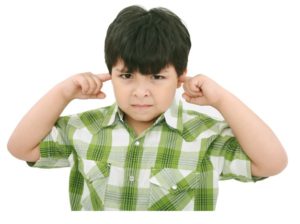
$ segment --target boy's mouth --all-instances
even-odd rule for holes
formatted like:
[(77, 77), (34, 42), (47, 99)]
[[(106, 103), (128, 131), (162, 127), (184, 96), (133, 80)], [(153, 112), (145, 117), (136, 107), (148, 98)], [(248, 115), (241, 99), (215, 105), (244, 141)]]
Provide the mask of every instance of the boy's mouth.
[(147, 109), (153, 106), (154, 105), (148, 104), (133, 104), (131, 105), (133, 108), (142, 109)]

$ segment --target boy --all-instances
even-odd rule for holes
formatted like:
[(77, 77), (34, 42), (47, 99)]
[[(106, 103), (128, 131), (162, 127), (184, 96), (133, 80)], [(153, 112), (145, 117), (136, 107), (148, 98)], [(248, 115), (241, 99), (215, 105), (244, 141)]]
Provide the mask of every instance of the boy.
[[(51, 90), (28, 112), (15, 129), (8, 143), (8, 148), (15, 157), (27, 161), (31, 166), (48, 168), (71, 166), (69, 191), (72, 210), (215, 210), (218, 191), (218, 180), (231, 178), (243, 181), (255, 181), (278, 173), (283, 170), (287, 163), (287, 157), (281, 144), (271, 130), (255, 114), (233, 95), (209, 78), (202, 75), (188, 77), (186, 68), (191, 43), (188, 31), (179, 18), (167, 9), (155, 8), (147, 11), (137, 6), (131, 6), (122, 10), (108, 28), (105, 43), (105, 59), (110, 74), (97, 75), (90, 73), (82, 73), (71, 77), (58, 84)], [(104, 99), (106, 94), (100, 90), (107, 81), (112, 81), (116, 103), (110, 106), (69, 116), (58, 117), (72, 99)], [(198, 112), (183, 109), (181, 102), (174, 102), (175, 90), (183, 85), (184, 91), (183, 97), (187, 102), (198, 105), (210, 105), (217, 109), (224, 117), (226, 121), (219, 121)]]

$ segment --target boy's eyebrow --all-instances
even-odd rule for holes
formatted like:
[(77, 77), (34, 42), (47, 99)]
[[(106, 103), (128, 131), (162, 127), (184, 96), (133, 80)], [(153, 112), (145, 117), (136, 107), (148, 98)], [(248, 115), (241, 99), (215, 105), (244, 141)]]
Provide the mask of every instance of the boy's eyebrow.
[[(115, 68), (114, 69), (114, 70), (120, 73), (125, 74), (131, 74), (131, 72), (128, 72), (127, 68), (121, 68), (123, 69)], [(168, 74), (169, 70), (166, 68), (162, 69), (159, 73), (154, 74), (157, 75), (164, 74)]]

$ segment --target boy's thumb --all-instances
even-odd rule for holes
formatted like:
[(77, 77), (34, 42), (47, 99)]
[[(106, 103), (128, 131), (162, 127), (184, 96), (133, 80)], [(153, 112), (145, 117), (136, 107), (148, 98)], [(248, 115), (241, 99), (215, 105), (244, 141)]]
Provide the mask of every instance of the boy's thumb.
[(98, 93), (96, 97), (99, 99), (103, 99), (107, 96), (106, 95), (104, 92), (100, 92), (99, 95)]

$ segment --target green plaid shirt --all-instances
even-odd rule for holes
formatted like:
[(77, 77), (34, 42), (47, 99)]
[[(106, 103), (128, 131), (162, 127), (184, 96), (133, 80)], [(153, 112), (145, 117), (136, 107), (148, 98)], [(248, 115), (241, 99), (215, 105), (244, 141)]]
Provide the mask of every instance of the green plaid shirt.
[(217, 120), (198, 112), (190, 110), (184, 110), (181, 102), (177, 103), (174, 102), (170, 108), (156, 120), (152, 126), (139, 136), (123, 121), (123, 115), (115, 104), (111, 106), (59, 118), (49, 135), (41, 142), (40, 147), (41, 156), (40, 160), (33, 164), (28, 164), (37, 167), (50, 168), (71, 166), (69, 185), (70, 202), (72, 210), (215, 210), (218, 193), (218, 180), (223, 179), (236, 179), (244, 182), (257, 180), (251, 176), (249, 158), (242, 150), (227, 123)]

